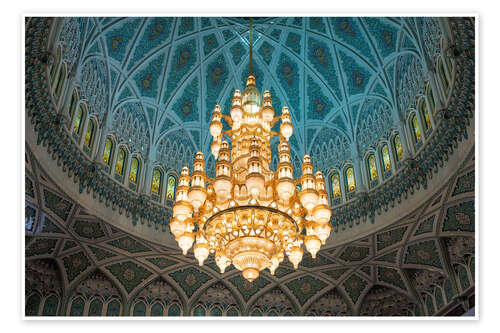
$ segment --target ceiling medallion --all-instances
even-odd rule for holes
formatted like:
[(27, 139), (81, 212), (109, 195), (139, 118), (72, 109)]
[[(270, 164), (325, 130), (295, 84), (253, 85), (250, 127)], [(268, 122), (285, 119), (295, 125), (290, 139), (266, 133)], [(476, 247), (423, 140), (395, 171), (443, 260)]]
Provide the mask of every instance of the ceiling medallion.
[[(294, 179), (291, 161), (289, 139), (294, 131), (288, 107), (283, 107), (281, 116), (275, 116), (270, 91), (265, 91), (262, 99), (252, 72), (252, 24), (250, 19), (250, 71), (243, 94), (235, 90), (229, 116), (222, 114), (220, 106), (216, 104), (209, 129), (213, 139), (211, 150), (216, 160), (216, 177), (212, 179), (206, 176), (204, 156), (201, 152), (196, 153), (191, 176), (186, 166), (181, 170), (170, 228), (184, 254), (193, 246), (194, 255), (201, 266), (211, 253), (222, 273), (232, 263), (250, 283), (258, 277), (261, 270), (268, 268), (272, 275), (286, 255), (296, 270), (303, 257), (302, 243), (314, 258), (331, 231), (330, 219), (331, 213), (323, 175), (320, 171), (313, 174), (313, 166), (310, 156), (304, 155), (301, 178)], [(271, 159), (270, 141), (275, 136), (279, 136), (280, 143), (278, 147), (279, 161), (275, 173), (270, 169)], [(281, 119), (280, 134), (272, 130), (275, 123)], [(222, 118), (230, 126), (229, 130), (223, 131)], [(223, 139), (224, 135), (231, 139), (231, 146)], [(297, 192), (297, 184), (302, 188)]]

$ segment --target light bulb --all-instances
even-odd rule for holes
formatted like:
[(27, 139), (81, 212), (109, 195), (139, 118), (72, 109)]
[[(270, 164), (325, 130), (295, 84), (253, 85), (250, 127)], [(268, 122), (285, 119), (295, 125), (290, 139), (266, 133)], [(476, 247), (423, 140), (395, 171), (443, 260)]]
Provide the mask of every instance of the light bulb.
[(301, 262), (303, 255), (303, 251), (301, 247), (297, 246), (293, 246), (291, 249), (289, 255), (288, 253), (288, 257), (290, 261), (293, 265), (296, 270), (298, 268), (298, 264)]
[(209, 246), (205, 243), (198, 243), (194, 245), (193, 249), (195, 257), (198, 261), (200, 266), (202, 266), (204, 261), (208, 258), (209, 254)]
[(183, 254), (186, 255), (188, 250), (190, 249), (194, 241), (194, 234), (190, 232), (184, 232), (178, 239), (178, 243), (179, 247), (183, 250)]
[(306, 247), (306, 249), (310, 252), (313, 259), (316, 258), (316, 255), (319, 250), (321, 246), (321, 240), (315, 235), (306, 235), (305, 238), (304, 243)]

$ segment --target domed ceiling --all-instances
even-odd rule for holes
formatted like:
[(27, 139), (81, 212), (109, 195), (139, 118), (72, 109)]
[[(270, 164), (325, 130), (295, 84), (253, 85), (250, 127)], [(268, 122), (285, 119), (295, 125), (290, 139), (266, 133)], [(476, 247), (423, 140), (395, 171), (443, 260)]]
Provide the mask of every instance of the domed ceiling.
[[(396, 183), (377, 192), (377, 200), (352, 203), (361, 211), (341, 211), (358, 219), (334, 225), (353, 239), (322, 249), (315, 260), (308, 253), (297, 271), (286, 261), (274, 276), (265, 271), (253, 284), (246, 282), (234, 268), (221, 275), (212, 258), (201, 268), (192, 255), (182, 256), (178, 248), (140, 236), (144, 230), (169, 234), (153, 217), (122, 230), (114, 219), (99, 216), (101, 206), (118, 212), (135, 198), (118, 202), (123, 198), (100, 184), (83, 183), (98, 173), (90, 173), (91, 165), (81, 165), (82, 156), (73, 157), (66, 141), (48, 133), (64, 133), (49, 96), (44, 62), (51, 19), (33, 19), (27, 28), (26, 89), (27, 129), (25, 163), (25, 316), (74, 315), (249, 315), (253, 316), (352, 315), (399, 315), (406, 316), (459, 315), (475, 305), (475, 166), (473, 121), (465, 125), (474, 110), (474, 59), (468, 52), (459, 53), (459, 49), (474, 49), (474, 23), (465, 19), (450, 19), (458, 47), (455, 59), (459, 69), (447, 109), (431, 142), (438, 151), (427, 149), (419, 169), (410, 165), (403, 171), (416, 182), (406, 186)], [(248, 66), (248, 22), (242, 18), (91, 18), (66, 18), (60, 36), (65, 60), (72, 64), (72, 72), (95, 114), (111, 123), (112, 129), (142, 152), (176, 170), (198, 150), (209, 151), (208, 123), (214, 104), (219, 103), (227, 113), (232, 90), (243, 88)], [(425, 77), (426, 60), (437, 52), (436, 37), (440, 35), (439, 24), (432, 18), (258, 18), (255, 24), (255, 72), (260, 90), (271, 89), (277, 111), (285, 104), (292, 110), (295, 129), (292, 145), (296, 155), (313, 152), (321, 170), (354, 157), (405, 117), (400, 111), (412, 106)], [(367, 223), (367, 204), (381, 216), (404, 198), (414, 206), (408, 209), (399, 207), (398, 216), (384, 215)], [(360, 226), (371, 226), (371, 234), (359, 235)]]
[[(208, 156), (210, 140), (208, 126), (214, 106), (219, 103), (226, 114), (229, 110), (234, 89), (243, 89), (248, 72), (249, 56), (249, 25), (247, 19), (227, 17), (99, 18), (75, 18), (66, 19), (59, 39), (65, 45), (64, 58), (72, 64), (83, 94), (90, 102), (92, 111), (104, 117), (107, 109), (113, 114), (113, 130), (145, 154), (151, 146), (151, 158), (177, 170), (190, 162), (195, 151), (201, 150)], [(277, 113), (285, 105), (290, 108), (295, 129), (291, 142), (296, 162), (306, 153), (312, 154), (318, 167), (323, 170), (355, 157), (373, 142), (382, 136), (402, 118), (396, 110), (407, 110), (420, 84), (416, 81), (424, 79), (425, 57), (431, 57), (439, 47), (435, 41), (440, 32), (438, 21), (434, 18), (332, 17), (310, 17), (306, 18), (278, 17), (274, 18), (255, 18), (254, 23), (254, 72), (259, 90), (270, 90)], [(410, 66), (420, 77), (406, 78)], [(138, 131), (128, 131), (126, 124), (135, 124)]]

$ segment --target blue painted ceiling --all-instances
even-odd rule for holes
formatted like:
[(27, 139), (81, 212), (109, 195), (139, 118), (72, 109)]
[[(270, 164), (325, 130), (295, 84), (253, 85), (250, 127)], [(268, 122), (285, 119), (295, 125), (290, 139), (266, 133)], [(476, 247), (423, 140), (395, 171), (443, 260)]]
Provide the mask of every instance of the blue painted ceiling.
[[(92, 111), (103, 117), (110, 111), (116, 119), (116, 131), (146, 154), (148, 147), (157, 152), (155, 157), (168, 167), (179, 168), (179, 161), (187, 162), (185, 155), (201, 149), (208, 155), (211, 138), (208, 129), (211, 112), (218, 103), (227, 114), (234, 89), (243, 89), (248, 72), (248, 21), (242, 18), (220, 17), (153, 17), (67, 18), (59, 39), (65, 45), (64, 58), (75, 66), (83, 95), (90, 99)], [(425, 38), (435, 40), (431, 34), (440, 34), (436, 18), (330, 17), (279, 17), (275, 18), (256, 18), (254, 22), (254, 70), (259, 90), (270, 89), (277, 114), (285, 104), (291, 109), (295, 130), (291, 146), (298, 158), (311, 152), (323, 169), (354, 157), (401, 120), (401, 110), (411, 105), (402, 105), (401, 90), (406, 89), (405, 76), (408, 67), (415, 66), (423, 78), (425, 60), (437, 48), (423, 42)], [(138, 128), (136, 138), (130, 138), (130, 129), (120, 125), (125, 117)], [(334, 146), (329, 153), (321, 155), (318, 147)]]

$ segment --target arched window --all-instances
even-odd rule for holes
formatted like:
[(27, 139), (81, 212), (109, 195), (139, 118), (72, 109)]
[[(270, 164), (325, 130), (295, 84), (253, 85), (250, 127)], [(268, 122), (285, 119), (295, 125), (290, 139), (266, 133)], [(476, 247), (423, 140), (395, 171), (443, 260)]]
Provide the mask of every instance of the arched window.
[(424, 123), (424, 129), (426, 132), (432, 127), (430, 119), (430, 117), (426, 101), (424, 98), (421, 98), (421, 102), (419, 106), (419, 110), (422, 118), (424, 120), (423, 125)]
[(345, 172), (346, 186), (347, 192), (350, 193), (354, 192), (356, 188), (354, 175), (354, 171), (353, 167), (348, 167)]
[(167, 198), (167, 200), (174, 200), (175, 196), (176, 183), (176, 179), (173, 175), (169, 175), (168, 179), (166, 196)]
[(391, 175), (391, 169), (392, 167), (391, 162), (388, 145), (384, 143), (380, 151), (381, 160), (383, 165), (382, 164), (383, 170), (383, 175), (385, 179), (390, 177)]
[(228, 316), (235, 316), (233, 317), (239, 316), (239, 313), (237, 309), (233, 307), (231, 307), (231, 308), (227, 310), (226, 315), (226, 316), (230, 317)]
[(42, 314), (44, 316), (56, 316), (59, 302), (59, 298), (54, 295), (50, 295), (45, 301)]
[(296, 187), (296, 192), (297, 194), (300, 193), (301, 189), (301, 185), (299, 184), (297, 184)]
[(131, 160), (131, 165), (129, 175), (129, 184), (133, 185), (134, 190), (135, 189), (138, 183), (138, 178), (137, 180), (138, 175), (140, 172), (140, 162), (138, 158), (134, 156)]
[(110, 166), (111, 160), (112, 158), (114, 145), (111, 139), (109, 138), (107, 138), (105, 142), (105, 144), (103, 156), (103, 160), (106, 165)]
[(435, 110), (435, 103), (434, 94), (432, 88), (429, 83), (429, 86), (428, 84), (427, 89), (426, 94), (430, 105), (431, 112), (434, 112)]
[(72, 316), (83, 316), (85, 303), (83, 299), (80, 296), (72, 301), (69, 315)]
[(193, 316), (205, 316), (206, 314), (205, 308), (201, 305), (197, 305), (194, 309), (193, 312)]
[(145, 316), (146, 314), (146, 308), (145, 304), (141, 301), (135, 304), (133, 310), (133, 316)]
[(440, 58), (440, 60), (438, 62), (438, 70), (441, 81), (445, 92), (445, 96), (448, 96), (449, 81), (448, 80), (442, 58)]
[(393, 141), (394, 148), (397, 161), (401, 161), (403, 157), (403, 149), (401, 141), (399, 134), (398, 134), (394, 136)]
[(40, 302), (41, 300), (39, 295), (35, 293), (36, 294), (31, 295), (26, 301), (25, 310), (25, 315), (28, 316), (37, 316), (39, 311)]
[(217, 306), (216, 306), (212, 308), (210, 312), (210, 316), (222, 316), (222, 310)]
[(94, 299), (90, 304), (88, 312), (88, 316), (102, 316), (102, 311), (103, 305), (102, 301), (98, 299)]
[(58, 103), (62, 92), (62, 87), (63, 87), (66, 75), (66, 69), (64, 64), (61, 64), (59, 72), (54, 83), (54, 87), (53, 94), (55, 95), (56, 103)]
[(70, 100), (70, 103), (68, 107), (68, 113), (70, 117), (70, 119), (72, 118), (75, 110), (78, 99), (78, 96), (76, 90), (74, 90)]
[(162, 180), (163, 176), (162, 171), (158, 168), (154, 168), (153, 171), (151, 189), (151, 193), (155, 196), (156, 196), (155, 200), (159, 200), (157, 199), (161, 196)]
[(174, 303), (175, 304), (171, 304), (168, 309), (168, 316), (180, 316), (181, 314), (181, 310), (179, 305)]
[(368, 171), (370, 179), (371, 182), (376, 181), (378, 177), (376, 163), (374, 154), (370, 154), (367, 159), (367, 163)]
[(85, 121), (85, 111), (83, 106), (84, 105), (80, 103), (80, 104), (75, 115), (74, 121), (73, 124), (73, 133), (75, 137), (78, 140), (82, 131), (83, 124)]
[(120, 316), (120, 312), (121, 308), (120, 302), (117, 300), (112, 300), (108, 305), (107, 307), (106, 316)]
[(95, 134), (95, 124), (93, 119), (90, 119), (88, 123), (84, 141), (84, 149), (87, 153), (91, 153)]
[(387, 144), (384, 144), (382, 147), (381, 151), (381, 155), (383, 163), (384, 171), (390, 171), (392, 166), (391, 167), (391, 162), (390, 158), (389, 151)]
[(261, 310), (255, 309), (251, 312), (251, 316), (262, 316), (262, 313), (259, 311)]
[(115, 173), (118, 175), (123, 176), (125, 167), (126, 167), (127, 157), (127, 153), (124, 149), (120, 147), (117, 155), (115, 167)]
[(413, 114), (411, 118), (411, 125), (414, 141), (417, 146), (421, 143), (421, 134), (417, 118), (415, 114)]
[(157, 302), (152, 306), (150, 316), (163, 316), (163, 310), (164, 312), (163, 306), (159, 303)]
[(331, 177), (331, 183), (332, 197), (334, 200), (341, 197), (340, 177), (338, 172), (334, 172)]
[(62, 49), (60, 45), (59, 45), (57, 49), (57, 56), (55, 60), (51, 66), (50, 74), (51, 82), (55, 81), (54, 80), (54, 78), (57, 72), (58, 67), (59, 67), (62, 56)]

